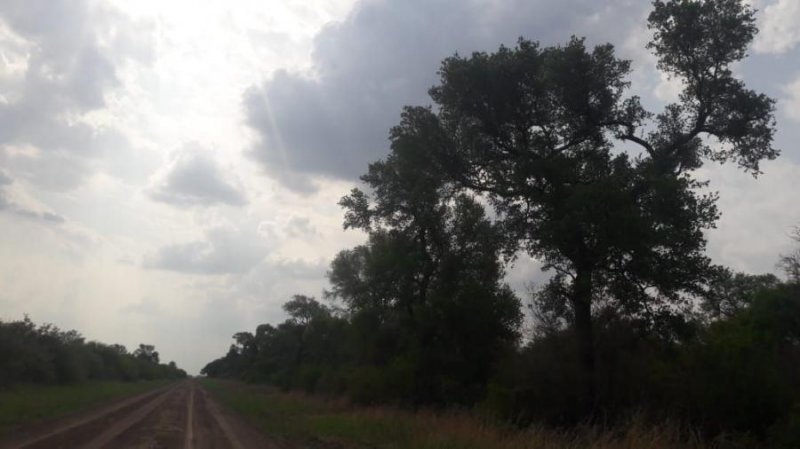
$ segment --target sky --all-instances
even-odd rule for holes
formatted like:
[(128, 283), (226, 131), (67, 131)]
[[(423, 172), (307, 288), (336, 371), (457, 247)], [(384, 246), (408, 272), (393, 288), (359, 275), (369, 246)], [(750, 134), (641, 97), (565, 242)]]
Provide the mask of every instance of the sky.
[[(326, 270), (335, 253), (365, 241), (363, 233), (342, 230), (343, 211), (335, 203), (357, 184), (368, 163), (388, 154), (388, 129), (398, 122), (402, 105), (430, 105), (426, 90), (436, 83), (439, 63), (447, 56), (512, 46), (520, 35), (548, 46), (566, 42), (572, 35), (585, 36), (591, 45), (612, 42), (620, 55), (633, 61), (632, 89), (653, 112), (677, 97), (681, 85), (657, 72), (654, 58), (646, 51), (648, 0), (295, 0), (181, 1), (3, 0), (0, 4), (0, 320), (31, 319), (79, 331), (89, 339), (135, 347), (140, 343), (154, 344), (164, 361), (173, 360), (192, 374), (227, 350), (233, 333), (286, 318), (280, 307), (295, 293), (319, 297), (326, 286)], [(800, 148), (800, 47), (800, 2), (793, 0), (753, 0), (761, 30), (750, 49), (750, 57), (734, 70), (750, 87), (776, 98), (779, 159), (764, 164), (757, 179), (729, 165), (708, 164), (695, 173), (719, 193), (720, 222), (707, 233), (709, 254), (715, 262), (751, 273), (775, 272), (779, 254), (791, 250), (790, 229), (800, 222)], [(543, 277), (538, 262), (524, 256), (508, 269), (507, 282), (519, 291)]]

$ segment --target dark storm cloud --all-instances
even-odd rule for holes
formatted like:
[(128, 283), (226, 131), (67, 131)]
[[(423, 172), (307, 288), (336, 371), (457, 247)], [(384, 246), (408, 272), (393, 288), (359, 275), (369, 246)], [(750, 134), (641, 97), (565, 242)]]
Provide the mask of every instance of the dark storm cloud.
[[(7, 100), (0, 103), (0, 154), (8, 145), (31, 146), (39, 150), (38, 154), (7, 154), (2, 158), (7, 165), (32, 181), (50, 188), (65, 189), (74, 187), (97, 168), (93, 165), (103, 153), (129, 150), (127, 141), (115, 130), (91, 125), (81, 119), (82, 114), (105, 107), (105, 97), (110, 90), (119, 86), (118, 69), (130, 59), (145, 63), (152, 59), (148, 29), (142, 29), (114, 9), (86, 1), (48, 0), (9, 0), (0, 2), (0, 23), (13, 33), (14, 39), (0, 44), (12, 47), (16, 63), (24, 66), (23, 72), (17, 76), (5, 76), (0, 85), (0, 94)], [(46, 164), (52, 158), (69, 159), (62, 170), (51, 172), (39, 170), (37, 164)]]
[(501, 44), (513, 45), (520, 35), (549, 44), (565, 42), (573, 34), (590, 36), (593, 42), (609, 41), (622, 43), (633, 27), (640, 25), (648, 3), (637, 0), (614, 0), (603, 2), (592, 0), (495, 1), (487, 0), (416, 0), (400, 2), (387, 0), (361, 0), (343, 23), (327, 27), (315, 39), (313, 58), (313, 76), (279, 71), (269, 81), (246, 90), (243, 100), (249, 126), (256, 130), (259, 142), (250, 152), (270, 173), (294, 191), (313, 191), (313, 176), (354, 179), (366, 169), (367, 163), (385, 154), (389, 128), (398, 122), (401, 106), (408, 104), (428, 104), (427, 89), (436, 82), (436, 71), (441, 60), (457, 51), (492, 50)]
[(164, 246), (146, 258), (143, 265), (146, 268), (193, 274), (227, 274), (247, 272), (265, 257), (267, 248), (263, 240), (257, 233), (221, 227), (207, 231), (204, 239), (185, 243), (172, 244)]
[(225, 204), (233, 206), (240, 206), (247, 203), (246, 199), (242, 192), (234, 186), (232, 181), (227, 179), (222, 168), (205, 150), (195, 145), (188, 145), (176, 154), (171, 165), (163, 176), (158, 180), (157, 185), (149, 190), (149, 196), (154, 200), (181, 207), (194, 206), (206, 206), (216, 204)]

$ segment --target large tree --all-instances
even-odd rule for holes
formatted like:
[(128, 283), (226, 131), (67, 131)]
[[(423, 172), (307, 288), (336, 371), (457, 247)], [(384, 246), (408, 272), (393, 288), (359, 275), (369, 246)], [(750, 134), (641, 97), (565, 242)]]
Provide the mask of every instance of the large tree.
[(440, 401), (470, 403), (480, 398), (495, 363), (504, 352), (516, 343), (521, 317), (519, 301), (503, 280), (504, 269), (499, 256), (505, 242), (501, 229), (487, 218), (483, 207), (468, 195), (454, 191), (430, 158), (428, 141), (419, 139), (409, 130), (428, 129), (434, 133), (439, 124), (425, 111), (408, 110), (391, 133), (392, 151), (386, 159), (372, 164), (362, 179), (370, 189), (369, 194), (357, 189), (340, 201), (346, 210), (345, 227), (361, 229), (369, 233), (368, 243), (342, 252), (333, 261), (329, 275), (332, 287), (329, 295), (344, 301), (362, 343), (360, 363), (375, 365), (387, 364), (402, 365), (409, 385), (404, 399), (419, 403)]
[(718, 216), (715, 194), (703, 193), (707, 183), (693, 176), (705, 160), (732, 161), (755, 176), (762, 160), (778, 156), (772, 145), (774, 100), (750, 90), (731, 72), (731, 65), (744, 58), (755, 33), (754, 11), (741, 0), (656, 0), (647, 23), (655, 35), (647, 47), (657, 56), (659, 69), (684, 84), (680, 98), (656, 115), (645, 110), (637, 96), (627, 95), (631, 63), (617, 57), (611, 44), (588, 48), (583, 39), (573, 38), (564, 46), (545, 47), (522, 38), (515, 48), (502, 47), (496, 52), (449, 57), (440, 67), (441, 82), (429, 91), (439, 110), (408, 108), (405, 115), (417, 116), (416, 122), (397, 128), (395, 137), (423, 144), (455, 186), (487, 195), (506, 231), (523, 249), (556, 272), (549, 290), (570, 307), (583, 370), (586, 405), (590, 407), (594, 396), (594, 355), (592, 311), (599, 298), (622, 314), (644, 320), (655, 320), (702, 290), (712, 270), (705, 252), (704, 230), (713, 227)]

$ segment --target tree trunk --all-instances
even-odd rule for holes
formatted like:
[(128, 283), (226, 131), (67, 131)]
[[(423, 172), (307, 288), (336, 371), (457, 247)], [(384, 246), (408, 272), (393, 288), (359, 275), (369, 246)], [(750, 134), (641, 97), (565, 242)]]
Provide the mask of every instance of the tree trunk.
[(578, 346), (578, 353), (580, 360), (582, 384), (581, 401), (582, 410), (586, 415), (592, 412), (595, 404), (596, 396), (595, 353), (591, 312), (592, 296), (592, 269), (577, 269), (571, 300), (574, 314), (574, 329)]

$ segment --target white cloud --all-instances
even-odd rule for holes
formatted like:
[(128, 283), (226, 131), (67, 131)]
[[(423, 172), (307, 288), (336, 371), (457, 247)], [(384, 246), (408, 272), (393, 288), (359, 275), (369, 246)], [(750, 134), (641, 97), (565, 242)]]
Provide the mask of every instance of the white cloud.
[(800, 3), (796, 0), (778, 0), (764, 8), (758, 24), (760, 31), (755, 40), (753, 47), (758, 53), (783, 53), (792, 49), (800, 40), (800, 28), (798, 24), (800, 20)]
[(155, 176), (153, 184), (148, 190), (149, 196), (154, 200), (181, 207), (194, 206), (207, 206), (217, 204), (224, 204), (232, 206), (242, 206), (248, 202), (241, 190), (239, 179), (223, 168), (214, 158), (210, 151), (196, 144), (187, 144), (180, 150), (174, 153), (171, 161), (162, 172)]
[(800, 223), (800, 197), (794, 194), (800, 174), (800, 165), (785, 158), (762, 164), (763, 174), (756, 178), (744, 173), (732, 164), (722, 165), (708, 164), (699, 175), (711, 181), (710, 189), (719, 191), (720, 198), (718, 204), (722, 215), (716, 228), (708, 232), (709, 243), (708, 252), (715, 262), (729, 266), (737, 270), (753, 273), (778, 272), (775, 265), (780, 254), (785, 252), (792, 245), (788, 236), (792, 227)]
[(18, 199), (14, 198), (14, 193), (11, 191), (14, 180), (0, 169), (0, 213), (9, 213), (16, 217), (43, 223), (56, 224), (61, 224), (66, 221), (64, 217), (52, 211), (44, 209), (40, 207), (32, 207), (22, 203)]
[(204, 239), (182, 243), (170, 244), (162, 247), (145, 258), (143, 265), (146, 268), (193, 274), (226, 274), (247, 272), (266, 256), (268, 248), (267, 244), (264, 240), (255, 230), (239, 229), (228, 227), (217, 227), (206, 231)]
[(800, 123), (800, 75), (792, 82), (783, 88), (784, 92), (788, 97), (781, 102), (782, 105), (788, 117)]
[[(309, 65), (313, 37), (324, 22), (343, 16), (353, 0), (314, 1), (244, 0), (233, 5), (214, 2), (83, 0), (11, 0), (0, 3), (0, 207), (0, 311), (10, 320), (29, 312), (34, 320), (80, 330), (86, 337), (134, 346), (142, 342), (155, 343), (162, 355), (195, 372), (227, 346), (232, 332), (282, 318), (280, 304), (294, 292), (320, 294), (329, 255), (352, 239), (344, 238), (336, 200), (351, 185), (322, 183), (320, 195), (298, 199), (258, 173), (258, 168), (240, 154), (251, 138), (243, 123), (241, 91), (282, 67), (297, 70)], [(205, 150), (164, 153), (191, 141), (201, 142)], [(275, 220), (275, 225), (260, 227), (259, 223)]]
[[(0, 95), (6, 101), (0, 101), (0, 154), (7, 165), (35, 183), (51, 188), (64, 189), (74, 188), (98, 168), (100, 156), (112, 149), (116, 152), (130, 150), (126, 140), (116, 129), (96, 125), (87, 120), (87, 114), (105, 108), (108, 93), (120, 86), (119, 69), (132, 61), (147, 64), (152, 59), (147, 24), (130, 21), (116, 10), (105, 5), (87, 1), (10, 0), (0, 3), (0, 46), (12, 48), (4, 57), (13, 68), (0, 85)], [(33, 154), (20, 155), (9, 153), (8, 146), (30, 145), (40, 151)], [(63, 170), (42, 171), (38, 169), (54, 159), (60, 159)]]
[(685, 86), (681, 79), (675, 77), (671, 77), (664, 73), (659, 73), (659, 81), (653, 91), (653, 95), (659, 100), (664, 103), (677, 102), (681, 93)]

